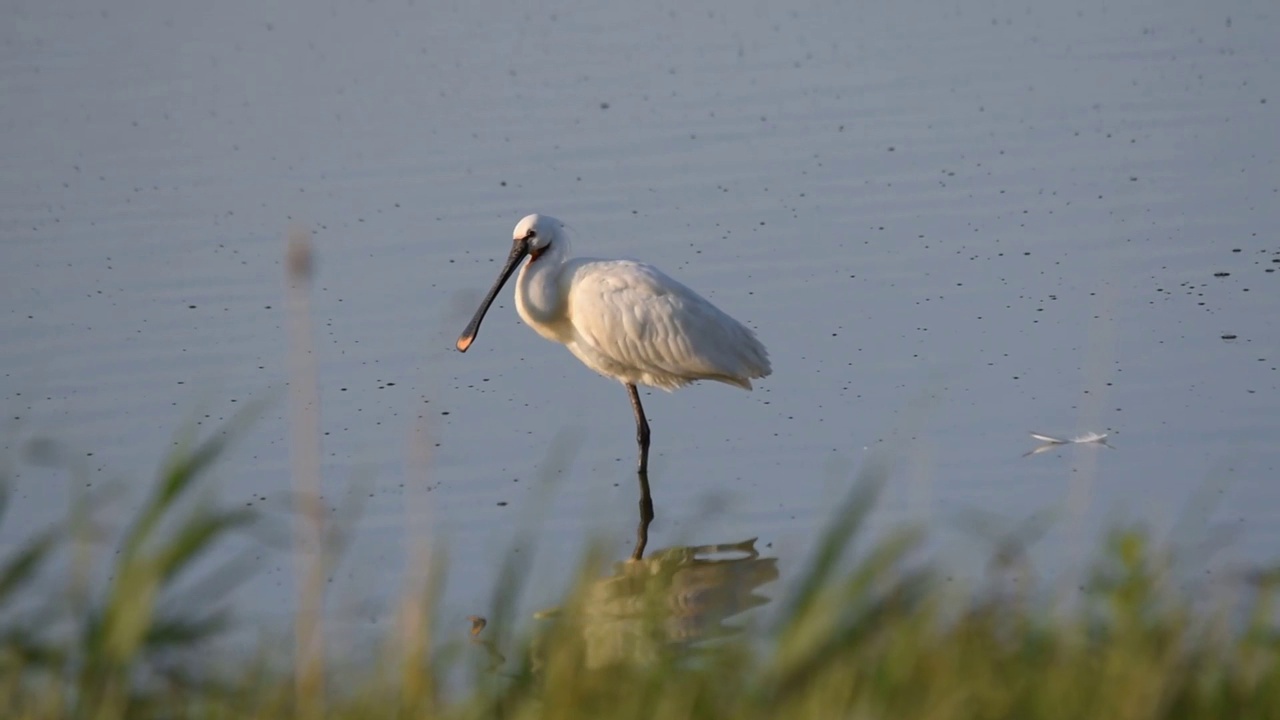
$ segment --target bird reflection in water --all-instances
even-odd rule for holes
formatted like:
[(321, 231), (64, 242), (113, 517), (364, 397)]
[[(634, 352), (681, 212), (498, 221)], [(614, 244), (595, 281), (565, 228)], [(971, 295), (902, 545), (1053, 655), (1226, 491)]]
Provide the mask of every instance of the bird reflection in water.
[[(570, 632), (580, 646), (585, 667), (595, 669), (621, 663), (650, 663), (671, 652), (696, 648), (699, 644), (741, 633), (744, 628), (727, 622), (751, 609), (767, 604), (770, 599), (756, 590), (778, 578), (777, 557), (761, 557), (754, 538), (734, 543), (665, 548), (639, 560), (634, 558), (615, 563), (610, 576), (588, 582), (575, 596), (571, 606), (554, 608), (534, 613), (537, 619), (559, 623), (557, 630)], [(471, 641), (487, 653), (491, 672), (506, 660), (491, 640), (480, 637), (487, 621), (480, 616), (471, 616)], [(535, 643), (534, 668), (539, 667), (539, 652)]]
[(571, 607), (556, 608), (536, 613), (536, 618), (563, 623), (581, 642), (584, 666), (595, 669), (623, 662), (649, 663), (672, 651), (693, 649), (699, 644), (741, 633), (744, 628), (727, 622), (751, 609), (767, 604), (770, 598), (756, 591), (778, 577), (777, 558), (761, 556), (755, 538), (734, 543), (665, 548), (652, 553), (647, 557), (614, 563), (612, 575), (586, 584)]

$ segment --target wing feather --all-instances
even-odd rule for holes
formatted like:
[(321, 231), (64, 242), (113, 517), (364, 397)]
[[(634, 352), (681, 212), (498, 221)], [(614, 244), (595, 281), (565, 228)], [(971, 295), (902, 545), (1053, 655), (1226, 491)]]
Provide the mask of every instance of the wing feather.
[(650, 265), (628, 261), (589, 261), (575, 269), (569, 297), (569, 317), (578, 337), (569, 348), (594, 370), (630, 382), (638, 382), (670, 389), (698, 379), (716, 380), (750, 388), (750, 378), (764, 377), (771, 372), (767, 353), (751, 331), (702, 297)]

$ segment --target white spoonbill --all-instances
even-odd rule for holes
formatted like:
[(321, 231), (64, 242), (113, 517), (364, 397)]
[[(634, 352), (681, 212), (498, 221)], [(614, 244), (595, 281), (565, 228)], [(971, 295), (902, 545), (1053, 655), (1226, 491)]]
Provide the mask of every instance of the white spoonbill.
[(636, 386), (642, 384), (670, 391), (697, 380), (714, 380), (751, 390), (751, 379), (769, 376), (771, 369), (767, 352), (753, 332), (689, 288), (647, 264), (631, 261), (568, 257), (568, 242), (564, 224), (550, 216), (534, 214), (524, 217), (514, 228), (512, 249), (499, 276), (455, 345), (464, 353), (476, 338), (480, 325), (495, 296), (525, 258), (515, 288), (516, 307), (522, 320), (544, 338), (560, 343), (589, 368), (626, 385), (636, 420), (642, 514), (653, 517), (647, 477), (650, 431)]

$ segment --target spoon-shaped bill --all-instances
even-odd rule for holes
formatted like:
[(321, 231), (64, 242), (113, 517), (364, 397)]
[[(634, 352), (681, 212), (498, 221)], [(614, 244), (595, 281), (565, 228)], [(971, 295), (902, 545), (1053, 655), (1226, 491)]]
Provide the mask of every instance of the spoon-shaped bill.
[(514, 243), (506, 262), (498, 277), (484, 299), (473, 317), (457, 340), (456, 347), (460, 352), (465, 352), (470, 346), (477, 335), (481, 323), (492, 302), (528, 252), (528, 242), (523, 239), (517, 239)]

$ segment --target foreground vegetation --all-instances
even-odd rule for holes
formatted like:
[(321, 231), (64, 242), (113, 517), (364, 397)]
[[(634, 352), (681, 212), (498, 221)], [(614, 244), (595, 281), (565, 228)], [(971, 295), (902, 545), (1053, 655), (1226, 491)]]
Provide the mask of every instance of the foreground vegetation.
[[(179, 450), (165, 463), (146, 500), (114, 545), (96, 535), (90, 496), (77, 503), (66, 522), (0, 549), (0, 718), (172, 718), (435, 718), (1247, 718), (1280, 717), (1280, 644), (1273, 601), (1276, 576), (1263, 571), (1239, 578), (1212, 599), (1189, 592), (1171, 576), (1169, 553), (1140, 528), (1118, 528), (1106, 539), (1084, 587), (1066, 599), (1030, 584), (1015, 548), (1002, 548), (988, 576), (961, 591), (927, 560), (918, 533), (908, 529), (872, 540), (860, 535), (886, 471), (873, 467), (859, 479), (796, 581), (756, 592), (778, 575), (772, 560), (761, 558), (750, 540), (720, 548), (677, 548), (611, 567), (592, 555), (558, 609), (524, 619), (510, 611), (522, 579), (515, 566), (504, 569), (492, 618), (475, 618), (473, 629), (436, 627), (431, 611), (441, 578), (408, 587), (398, 623), (378, 661), (352, 666), (331, 651), (322, 678), (306, 678), (304, 671), (209, 649), (229, 629), (223, 594), (246, 576), (240, 565), (213, 566), (210, 550), (239, 541), (258, 519), (251, 511), (214, 507), (199, 488), (228, 438), (219, 434)], [(770, 595), (770, 626), (741, 631), (743, 612)]]

